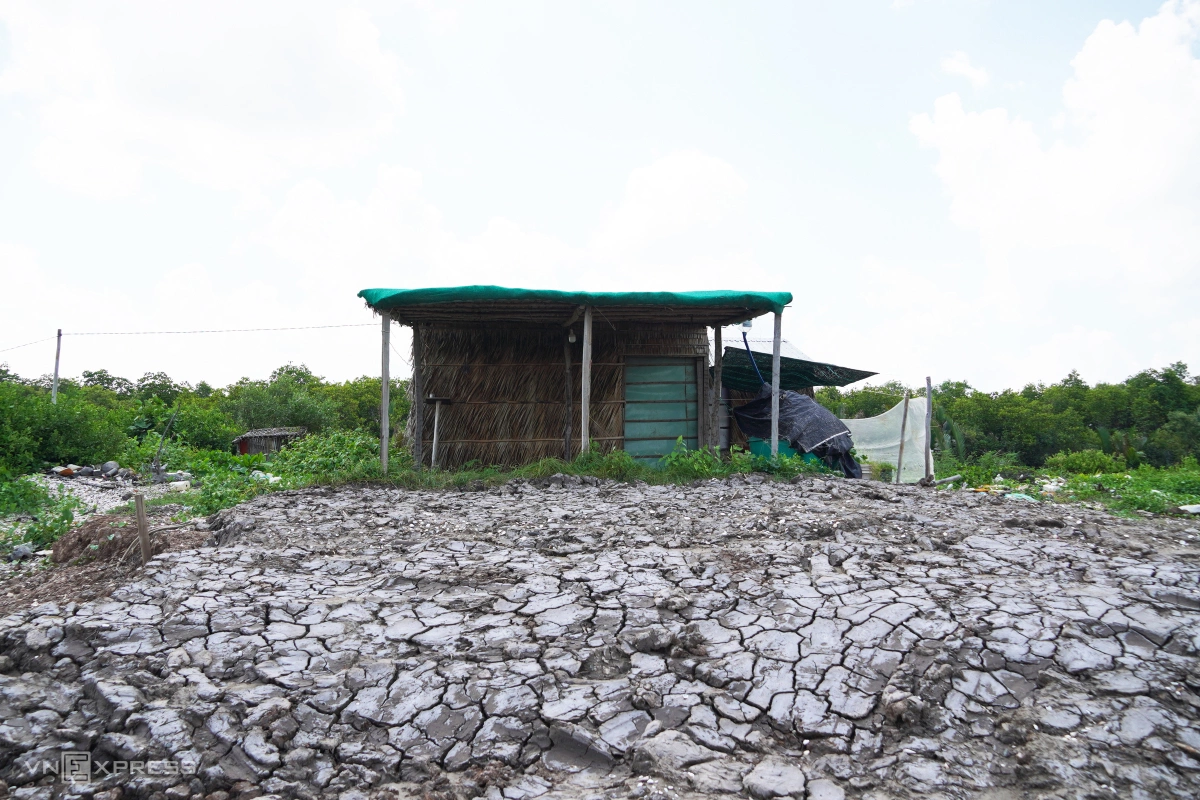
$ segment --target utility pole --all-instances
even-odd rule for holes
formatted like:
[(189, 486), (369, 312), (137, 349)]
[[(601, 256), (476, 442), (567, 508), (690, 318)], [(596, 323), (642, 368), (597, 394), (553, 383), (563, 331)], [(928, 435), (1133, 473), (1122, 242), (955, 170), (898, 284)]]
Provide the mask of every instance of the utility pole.
[(52, 404), (56, 404), (57, 398), (59, 379), (59, 370), (61, 350), (62, 329), (57, 329), (57, 335), (56, 354), (52, 387)]

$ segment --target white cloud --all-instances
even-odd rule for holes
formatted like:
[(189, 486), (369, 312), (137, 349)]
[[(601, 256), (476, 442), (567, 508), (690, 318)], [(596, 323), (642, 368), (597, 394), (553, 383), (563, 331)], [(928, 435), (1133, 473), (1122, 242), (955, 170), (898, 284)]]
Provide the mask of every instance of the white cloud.
[(1118, 343), (1136, 338), (1161, 352), (1196, 360), (1196, 343), (1172, 340), (1163, 321), (1195, 314), (1191, 304), (1200, 271), (1200, 66), (1193, 50), (1200, 36), (1200, 2), (1167, 2), (1157, 15), (1138, 24), (1101, 22), (1072, 61), (1073, 73), (1064, 86), (1062, 114), (1041, 126), (1001, 108), (968, 111), (957, 93), (938, 98), (932, 113), (914, 116), (910, 128), (920, 142), (939, 153), (935, 169), (950, 199), (950, 219), (980, 236), (989, 299), (999, 304), (1010, 329), (1007, 348), (1028, 357), (1041, 378), (1064, 373), (1081, 360), (1099, 364), (1099, 353), (1107, 352), (1106, 379), (1121, 378), (1115, 363), (1130, 364)]
[(365, 12), (353, 7), (309, 7), (289, 2), (184, 4), (134, 3), (118, 7), (76, 6), (68, 13), (36, 2), (0, 1), (0, 19), (11, 43), (11, 56), (0, 75), (0, 91), (33, 114), (41, 137), (34, 152), (34, 163), (45, 178), (78, 192), (99, 197), (125, 196), (137, 190), (146, 169), (163, 168), (200, 185), (252, 195), (298, 171), (347, 164), (373, 150), (390, 129), (401, 108), (400, 66), (395, 56), (380, 45), (378, 30)]
[(989, 81), (989, 74), (984, 68), (972, 66), (967, 54), (962, 51), (957, 51), (941, 60), (941, 69), (947, 74), (966, 78), (974, 88), (981, 88), (987, 85)]
[(621, 203), (604, 222), (593, 241), (601, 251), (622, 252), (642, 247), (654, 241), (687, 232), (699, 225), (715, 223), (743, 204), (747, 190), (747, 183), (730, 164), (696, 150), (688, 150), (670, 154), (646, 166), (634, 169), (628, 179)]
[(263, 235), (263, 241), (277, 254), (305, 268), (304, 275), (313, 292), (320, 286), (345, 292), (352, 277), (354, 291), (369, 286), (422, 286), (491, 283), (556, 288), (618, 289), (707, 288), (769, 280), (748, 252), (744, 207), (747, 183), (729, 163), (697, 151), (681, 151), (632, 171), (622, 200), (595, 227), (595, 233), (584, 247), (533, 231), (511, 219), (496, 216), (478, 233), (463, 237), (451, 232), (438, 208), (423, 196), (421, 175), (405, 167), (380, 167), (375, 186), (363, 200), (339, 197), (320, 181), (306, 180), (293, 189)]

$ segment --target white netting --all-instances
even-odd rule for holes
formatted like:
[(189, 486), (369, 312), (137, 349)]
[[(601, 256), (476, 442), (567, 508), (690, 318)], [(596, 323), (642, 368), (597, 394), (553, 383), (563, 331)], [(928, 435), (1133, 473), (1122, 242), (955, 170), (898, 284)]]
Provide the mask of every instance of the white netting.
[[(904, 402), (878, 416), (864, 419), (842, 419), (843, 423), (849, 428), (855, 450), (862, 462), (862, 455), (867, 457), (867, 464), (890, 463), (894, 468), (900, 455), (901, 427), (904, 415)], [(926, 400), (922, 397), (912, 397), (908, 404), (908, 419), (905, 427), (903, 461), (901, 466), (900, 483), (915, 483), (925, 476), (925, 453), (926, 447), (925, 424)], [(873, 474), (878, 479), (878, 468), (874, 467)]]

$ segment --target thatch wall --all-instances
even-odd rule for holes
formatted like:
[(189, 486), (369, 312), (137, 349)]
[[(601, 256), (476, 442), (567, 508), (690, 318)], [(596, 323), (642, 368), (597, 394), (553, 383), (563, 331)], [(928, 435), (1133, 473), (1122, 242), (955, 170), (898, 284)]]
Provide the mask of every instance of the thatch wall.
[[(424, 395), (452, 399), (450, 404), (442, 406), (439, 430), (439, 467), (453, 469), (467, 464), (513, 466), (548, 457), (574, 457), (580, 452), (581, 326), (576, 326), (577, 341), (571, 345), (571, 428), (568, 442), (564, 442), (567, 414), (566, 330), (561, 327), (529, 327), (494, 325), (486, 327), (458, 327), (423, 325), (422, 330)], [(707, 358), (708, 342), (705, 328), (698, 326), (610, 326), (598, 312), (594, 321), (590, 436), (602, 451), (622, 448), (624, 423), (624, 360), (626, 356), (673, 356)], [(433, 403), (425, 404), (423, 451), (426, 464), (431, 459), (434, 416)], [(406, 437), (410, 442), (414, 434), (411, 414)]]

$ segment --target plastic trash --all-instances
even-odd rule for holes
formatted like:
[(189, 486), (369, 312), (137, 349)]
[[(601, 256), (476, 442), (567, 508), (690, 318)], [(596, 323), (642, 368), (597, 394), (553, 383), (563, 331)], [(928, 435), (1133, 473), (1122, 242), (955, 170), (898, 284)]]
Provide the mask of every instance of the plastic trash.
[(1003, 495), (1006, 499), (1024, 501), (1037, 503), (1037, 499), (1027, 494), (1018, 492), (1014, 492)]

